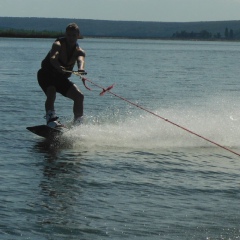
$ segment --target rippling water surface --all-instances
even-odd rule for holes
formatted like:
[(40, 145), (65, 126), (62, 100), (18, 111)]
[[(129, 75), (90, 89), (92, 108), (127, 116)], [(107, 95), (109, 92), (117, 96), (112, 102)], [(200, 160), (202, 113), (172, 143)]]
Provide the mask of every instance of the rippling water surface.
[[(193, 42), (137, 40), (91, 39), (80, 40), (80, 45), (87, 51), (86, 68), (90, 80), (104, 87), (115, 83), (112, 92), (143, 108), (141, 109), (107, 93), (102, 97), (98, 96), (102, 89), (90, 85), (93, 91), (86, 90), (76, 76), (71, 79), (78, 84), (85, 96), (85, 123), (66, 132), (61, 139), (49, 142), (26, 131), (27, 126), (43, 124), (44, 106), (45, 97), (37, 83), (36, 74), (42, 60), (51, 46), (52, 40), (38, 39), (2, 39), (0, 41), (0, 124), (0, 239), (6, 240), (15, 239), (149, 239), (181, 239), (240, 239), (239, 186), (240, 154), (239, 71), (238, 63), (240, 48), (240, 43), (216, 42)], [(56, 110), (62, 121), (68, 123), (72, 118), (72, 102), (58, 95), (56, 103)], [(220, 147), (211, 143), (204, 138), (220, 145)], [(193, 135), (185, 129), (200, 135)]]

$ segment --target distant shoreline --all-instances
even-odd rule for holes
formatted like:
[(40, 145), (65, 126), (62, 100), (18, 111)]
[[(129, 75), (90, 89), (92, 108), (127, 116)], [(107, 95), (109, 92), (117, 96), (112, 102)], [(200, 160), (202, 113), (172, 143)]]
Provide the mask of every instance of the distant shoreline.
[[(220, 39), (188, 39), (164, 38), (139, 38), (121, 37), (106, 37), (98, 36), (100, 37), (94, 36), (86, 36), (82, 38), (84, 39), (88, 39), (86, 38), (93, 39), (120, 39), (145, 40), (155, 40), (176, 41), (187, 41), (196, 42), (200, 41), (205, 42), (240, 42), (240, 40), (236, 40)], [(24, 36), (4, 36), (0, 35), (0, 38), (12, 38), (18, 39), (22, 38), (25, 39), (56, 39), (63, 35), (59, 35), (55, 37), (53, 36), (28, 36), (30, 35)]]
[[(59, 37), (64, 36), (63, 32), (48, 31), (44, 31), (24, 30), (17, 30), (13, 29), (7, 30), (1, 30), (0, 28), (0, 38), (34, 38), (32, 39), (40, 38), (55, 39)], [(84, 36), (84, 38), (89, 38), (110, 39), (128, 39), (149, 40), (162, 40), (183, 41), (204, 41), (231, 42), (239, 42), (240, 40), (238, 39), (228, 39), (220, 38), (222, 39), (216, 38), (190, 38), (162, 37), (141, 37), (143, 38), (135, 37), (128, 37), (104, 36), (98, 36), (94, 35), (96, 36)]]

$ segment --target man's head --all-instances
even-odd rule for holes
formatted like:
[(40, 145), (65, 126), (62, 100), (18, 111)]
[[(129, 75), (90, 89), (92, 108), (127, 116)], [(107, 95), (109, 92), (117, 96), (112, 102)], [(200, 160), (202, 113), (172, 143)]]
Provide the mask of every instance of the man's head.
[(67, 39), (70, 44), (72, 44), (76, 42), (78, 38), (79, 39), (82, 38), (78, 25), (75, 23), (70, 23), (66, 28), (66, 32), (65, 34)]
[(70, 23), (66, 28), (66, 32), (71, 31), (76, 31), (78, 33), (79, 37), (81, 37), (79, 28), (77, 24), (75, 23)]

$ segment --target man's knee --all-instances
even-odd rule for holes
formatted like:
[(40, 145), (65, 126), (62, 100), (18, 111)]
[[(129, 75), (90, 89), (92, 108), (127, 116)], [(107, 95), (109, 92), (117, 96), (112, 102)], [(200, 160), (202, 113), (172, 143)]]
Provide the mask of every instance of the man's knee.
[(73, 85), (69, 90), (67, 94), (67, 97), (70, 98), (75, 101), (82, 101), (84, 100), (84, 96), (81, 92), (77, 87), (76, 85)]
[(53, 96), (57, 95), (56, 94), (56, 88), (53, 86), (51, 86), (47, 88), (46, 95), (50, 97)]

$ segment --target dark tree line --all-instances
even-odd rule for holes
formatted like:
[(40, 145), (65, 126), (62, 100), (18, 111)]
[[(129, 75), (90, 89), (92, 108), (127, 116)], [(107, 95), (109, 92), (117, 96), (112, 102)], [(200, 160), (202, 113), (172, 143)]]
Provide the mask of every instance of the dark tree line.
[(1, 30), (0, 28), (0, 37), (6, 37), (23, 38), (56, 38), (63, 35), (63, 33), (61, 32), (47, 31), (43, 31), (25, 30), (7, 29)]
[[(239, 40), (240, 38), (240, 30), (238, 31), (234, 31), (231, 29), (225, 28), (225, 30), (223, 34), (219, 33), (220, 32), (213, 34), (207, 30), (203, 30), (199, 32), (195, 32), (191, 31), (192, 32), (183, 31), (174, 33), (171, 38), (174, 39), (192, 39), (215, 40), (219, 39), (234, 40), (234, 39)], [(14, 29), (0, 29), (0, 37), (4, 37), (23, 38), (56, 38), (64, 35), (64, 33), (60, 31), (51, 31), (47, 30), (39, 31), (34, 30)], [(121, 35), (117, 37), (125, 37)], [(100, 37), (102, 36), (97, 36)]]
[(185, 31), (177, 32), (172, 35), (172, 38), (177, 39), (207, 39), (205, 40), (212, 39), (226, 39), (230, 40), (235, 39), (239, 39), (238, 34), (234, 34), (234, 31), (231, 29), (225, 28), (224, 36), (222, 36), (219, 32), (214, 34), (206, 30), (203, 30), (199, 32), (189, 32)]
[(225, 30), (225, 38), (228, 39), (233, 39), (234, 37), (234, 33), (232, 29), (229, 30), (227, 27)]

